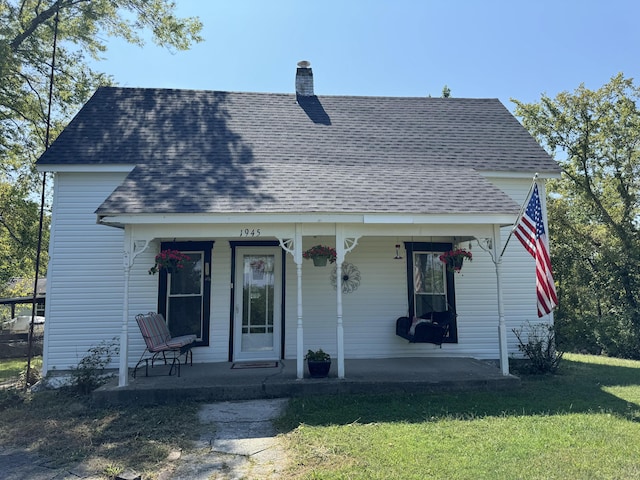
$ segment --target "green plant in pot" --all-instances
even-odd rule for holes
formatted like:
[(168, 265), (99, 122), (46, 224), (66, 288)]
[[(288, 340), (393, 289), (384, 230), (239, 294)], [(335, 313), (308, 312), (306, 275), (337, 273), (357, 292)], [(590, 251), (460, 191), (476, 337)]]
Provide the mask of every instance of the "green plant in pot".
[(305, 356), (310, 376), (313, 378), (323, 378), (327, 377), (331, 366), (331, 356), (321, 349), (314, 351), (309, 349)]

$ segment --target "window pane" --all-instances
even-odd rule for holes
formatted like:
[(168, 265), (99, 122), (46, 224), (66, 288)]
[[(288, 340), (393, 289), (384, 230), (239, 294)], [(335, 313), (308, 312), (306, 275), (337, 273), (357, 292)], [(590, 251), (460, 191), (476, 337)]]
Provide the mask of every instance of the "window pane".
[(443, 311), (447, 310), (446, 286), (446, 271), (445, 266), (439, 259), (441, 252), (420, 252), (414, 254), (414, 296), (415, 316), (421, 316), (436, 311)]
[(190, 334), (195, 334), (199, 340), (202, 336), (201, 325), (202, 314), (201, 309), (202, 302), (200, 296), (192, 297), (174, 297), (170, 299), (168, 307), (169, 329), (172, 336), (178, 336)]
[(203, 256), (202, 252), (185, 252), (191, 259), (185, 262), (185, 267), (171, 274), (170, 289), (170, 294), (175, 295), (194, 294), (199, 296), (202, 292), (202, 272)]
[(439, 259), (440, 253), (414, 253), (414, 284), (416, 293), (431, 293), (444, 294), (446, 277), (445, 266)]

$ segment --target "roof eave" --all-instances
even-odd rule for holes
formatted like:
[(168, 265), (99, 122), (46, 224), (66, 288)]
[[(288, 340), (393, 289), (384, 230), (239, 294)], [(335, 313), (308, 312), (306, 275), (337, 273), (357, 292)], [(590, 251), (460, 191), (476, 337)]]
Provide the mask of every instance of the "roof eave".
[(97, 214), (97, 224), (122, 228), (128, 225), (155, 225), (162, 224), (185, 225), (204, 225), (273, 224), (293, 224), (297, 223), (314, 224), (337, 224), (390, 225), (436, 225), (440, 224), (459, 225), (473, 224), (478, 225), (511, 225), (516, 221), (517, 211), (512, 213), (504, 212), (489, 212), (416, 214), (404, 213), (395, 214), (385, 213), (229, 213), (207, 214)]

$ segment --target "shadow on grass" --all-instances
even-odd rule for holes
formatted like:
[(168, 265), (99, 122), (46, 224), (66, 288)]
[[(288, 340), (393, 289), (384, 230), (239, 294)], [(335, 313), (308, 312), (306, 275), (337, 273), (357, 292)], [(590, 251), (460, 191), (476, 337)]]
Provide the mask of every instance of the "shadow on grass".
[(51, 466), (63, 466), (94, 456), (121, 465), (134, 465), (141, 470), (154, 467), (160, 462), (164, 461), (171, 450), (187, 448), (198, 436), (197, 404), (192, 402), (167, 406), (144, 407), (132, 406), (113, 408), (96, 408), (87, 396), (78, 395), (69, 388), (52, 391), (45, 391), (30, 395), (20, 395), (10, 391), (0, 392), (0, 415), (0, 445), (6, 444), (28, 449), (49, 458)]
[(604, 390), (605, 387), (637, 387), (637, 393), (634, 397), (640, 399), (640, 362), (637, 368), (584, 362), (565, 358), (557, 375), (523, 375), (520, 389), (504, 391), (475, 391), (417, 394), (323, 396), (292, 399), (286, 415), (279, 421), (278, 426), (284, 432), (295, 428), (302, 423), (309, 425), (343, 425), (352, 423), (393, 422), (417, 423), (451, 418), (472, 420), (477, 418), (493, 416), (556, 415), (574, 413), (608, 413), (632, 421), (640, 421), (640, 403), (625, 400)]

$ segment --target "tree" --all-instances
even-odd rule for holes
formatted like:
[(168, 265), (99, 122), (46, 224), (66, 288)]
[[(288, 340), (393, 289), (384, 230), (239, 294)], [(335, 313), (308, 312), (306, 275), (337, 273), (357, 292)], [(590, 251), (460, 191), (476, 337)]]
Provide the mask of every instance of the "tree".
[(640, 359), (640, 203), (640, 113), (637, 106), (640, 95), (640, 89), (619, 73), (598, 90), (590, 90), (581, 84), (574, 93), (562, 92), (552, 99), (543, 94), (540, 102), (528, 104), (516, 101), (516, 115), (522, 119), (523, 124), (559, 161), (562, 168), (562, 179), (550, 183), (549, 216), (552, 256), (557, 279), (561, 304), (556, 317), (560, 328), (612, 354)]
[(172, 0), (0, 0), (0, 251), (13, 251), (12, 255), (4, 254), (0, 259), (0, 286), (8, 277), (25, 274), (25, 268), (13, 268), (19, 265), (26, 265), (24, 261), (14, 262), (14, 255), (31, 254), (37, 237), (22, 235), (23, 227), (31, 229), (38, 223), (37, 209), (34, 216), (31, 206), (33, 192), (40, 188), (38, 178), (34, 170), (34, 162), (44, 150), (55, 18), (58, 18), (55, 79), (53, 91), (51, 139), (55, 138), (72, 116), (98, 86), (113, 81), (107, 76), (88, 67), (88, 59), (99, 59), (100, 54), (106, 50), (104, 36), (118, 36), (140, 46), (144, 45), (142, 32), (150, 29), (152, 40), (158, 45), (177, 50), (188, 49), (192, 43), (202, 40), (199, 34), (202, 26), (198, 18), (179, 18), (174, 14), (175, 4)]

